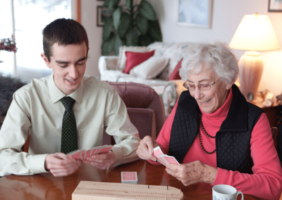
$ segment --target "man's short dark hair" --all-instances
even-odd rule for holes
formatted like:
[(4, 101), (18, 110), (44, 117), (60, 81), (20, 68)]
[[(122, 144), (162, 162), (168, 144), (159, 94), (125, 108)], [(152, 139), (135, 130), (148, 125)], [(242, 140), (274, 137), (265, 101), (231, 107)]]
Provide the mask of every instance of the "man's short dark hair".
[(54, 43), (58, 43), (60, 45), (81, 44), (85, 42), (88, 52), (89, 44), (88, 37), (86, 31), (82, 25), (76, 21), (71, 19), (67, 19), (61, 18), (63, 19), (58, 19), (52, 22), (45, 27), (43, 31), (43, 48), (45, 56), (47, 57), (49, 62), (50, 62), (50, 57), (52, 56), (52, 52), (51, 47)]

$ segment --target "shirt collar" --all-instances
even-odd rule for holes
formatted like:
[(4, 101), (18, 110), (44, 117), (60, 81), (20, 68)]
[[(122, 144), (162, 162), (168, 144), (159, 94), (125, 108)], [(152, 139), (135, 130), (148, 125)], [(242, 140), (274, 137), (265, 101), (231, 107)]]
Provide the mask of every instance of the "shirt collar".
[(84, 77), (82, 80), (78, 88), (72, 93), (68, 95), (64, 94), (60, 89), (58, 89), (54, 82), (53, 76), (53, 72), (47, 79), (48, 84), (49, 92), (51, 99), (52, 103), (56, 103), (58, 101), (62, 98), (66, 96), (68, 96), (72, 98), (78, 103), (80, 104), (82, 100), (84, 84)]

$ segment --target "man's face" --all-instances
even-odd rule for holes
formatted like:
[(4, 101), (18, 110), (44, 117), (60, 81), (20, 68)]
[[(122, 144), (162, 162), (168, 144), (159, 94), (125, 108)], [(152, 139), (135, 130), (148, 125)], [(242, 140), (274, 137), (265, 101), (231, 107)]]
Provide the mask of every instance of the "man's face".
[(74, 92), (79, 86), (83, 78), (85, 71), (86, 67), (87, 53), (87, 48), (84, 42), (82, 44), (62, 45), (58, 45), (58, 43), (53, 44), (51, 48), (52, 48), (52, 55), (49, 62), (47, 58), (44, 54), (41, 55), (49, 69), (50, 67), (53, 71), (55, 85), (64, 93), (68, 95)]

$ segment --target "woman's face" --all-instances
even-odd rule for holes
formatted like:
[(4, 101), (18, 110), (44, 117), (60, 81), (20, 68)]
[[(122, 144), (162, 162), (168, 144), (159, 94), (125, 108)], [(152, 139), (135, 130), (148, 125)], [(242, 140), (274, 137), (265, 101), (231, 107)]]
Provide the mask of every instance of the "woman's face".
[[(188, 74), (188, 78), (187, 83), (189, 87), (195, 88), (194, 92), (190, 90), (190, 94), (194, 97), (202, 111), (208, 114), (210, 114), (214, 112), (223, 105), (227, 97), (228, 93), (229, 90), (233, 83), (227, 84), (223, 82), (222, 82), (213, 70), (205, 67), (203, 67), (200, 73), (195, 74), (193, 71)], [(209, 90), (205, 90), (205, 88), (209, 88), (209, 84), (211, 86)]]

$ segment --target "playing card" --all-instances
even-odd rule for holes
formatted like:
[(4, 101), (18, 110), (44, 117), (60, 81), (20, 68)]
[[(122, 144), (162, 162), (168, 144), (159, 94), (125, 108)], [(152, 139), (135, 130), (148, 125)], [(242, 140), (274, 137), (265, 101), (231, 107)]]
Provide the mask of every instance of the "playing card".
[(84, 151), (80, 153), (80, 157), (82, 161), (83, 160), (86, 158), (85, 155), (86, 154), (85, 149)]
[(158, 162), (165, 166), (166, 166), (167, 162), (167, 161), (160, 157), (158, 157), (157, 160)]
[(176, 157), (164, 155), (163, 157), (168, 163), (173, 164), (179, 165), (179, 162), (174, 158)]
[(103, 147), (103, 145), (100, 149), (100, 152), (99, 150), (98, 154), (107, 153), (111, 150), (112, 146), (107, 146)]
[(153, 155), (156, 157), (164, 155), (160, 147), (158, 146), (159, 147), (155, 147), (153, 151)]
[(91, 150), (87, 150), (85, 154), (85, 156), (86, 158), (91, 156), (92, 154), (93, 149), (89, 149)]
[(99, 147), (95, 147), (94, 149), (93, 147), (92, 155), (98, 154), (97, 153), (98, 151), (99, 153), (100, 149)]
[(137, 172), (121, 172), (121, 179), (122, 183), (128, 183), (137, 184), (138, 178), (137, 176)]
[(77, 150), (72, 152), (71, 152), (67, 154), (67, 156), (73, 158), (71, 159), (81, 160), (81, 155), (80, 154), (85, 152), (85, 150)]
[(168, 161), (163, 157), (168, 155), (162, 155), (164, 156), (159, 156), (158, 159), (159, 160), (162, 162), (160, 163), (166, 166), (168, 163)]
[(96, 154), (100, 154), (109, 152), (109, 151), (112, 147), (112, 145), (105, 145), (103, 146), (95, 147), (91, 149), (86, 151), (84, 155), (84, 159), (86, 159), (86, 158)]

